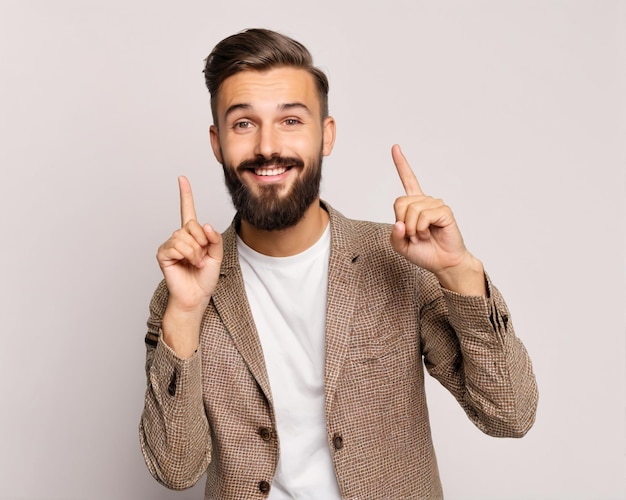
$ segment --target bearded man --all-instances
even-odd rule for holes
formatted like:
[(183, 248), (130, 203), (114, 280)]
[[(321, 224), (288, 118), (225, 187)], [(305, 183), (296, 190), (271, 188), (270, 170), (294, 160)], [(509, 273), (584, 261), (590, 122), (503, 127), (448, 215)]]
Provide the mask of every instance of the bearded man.
[(190, 183), (180, 177), (181, 227), (158, 249), (157, 258), (164, 276), (152, 299), (147, 334), (147, 391), (140, 426), (141, 447), (149, 470), (158, 481), (175, 490), (190, 487), (206, 472), (206, 498), (395, 498), (441, 498), (443, 494), (431, 438), (424, 388), (424, 367), (452, 393), (472, 421), (488, 435), (522, 437), (534, 422), (538, 394), (528, 354), (515, 334), (503, 298), (484, 272), (482, 263), (466, 249), (451, 209), (440, 200), (425, 195), (398, 145), (392, 147), (392, 158), (406, 193), (394, 202), (395, 225), (349, 220), (319, 198), (322, 158), (331, 153), (335, 138), (335, 121), (328, 113), (328, 82), (303, 45), (274, 31), (253, 29), (225, 38), (207, 58), (205, 72), (214, 117), (209, 139), (238, 213), (223, 235), (197, 221)]

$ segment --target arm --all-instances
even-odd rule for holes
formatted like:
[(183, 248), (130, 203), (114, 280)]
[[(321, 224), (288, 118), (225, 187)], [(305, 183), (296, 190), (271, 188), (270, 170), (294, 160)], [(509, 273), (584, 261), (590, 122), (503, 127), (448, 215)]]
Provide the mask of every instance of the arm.
[(201, 359), (199, 349), (200, 323), (218, 279), (222, 256), (221, 236), (208, 225), (200, 226), (197, 222), (190, 185), (185, 178), (179, 178), (181, 204), (181, 227), (158, 249), (157, 258), (165, 279), (154, 294), (151, 304), (146, 338), (147, 350), (146, 370), (147, 384), (144, 409), (140, 425), (140, 442), (146, 463), (152, 475), (160, 482), (173, 489), (181, 489), (192, 486), (206, 470), (211, 457), (210, 431), (203, 404)]
[(196, 483), (208, 466), (211, 456), (211, 446), (209, 425), (205, 413), (202, 398), (201, 361), (199, 351), (187, 359), (180, 359), (175, 353), (163, 340), (161, 333), (161, 319), (167, 303), (168, 295), (165, 282), (161, 282), (151, 301), (151, 313), (148, 323), (146, 367), (147, 385), (143, 411), (140, 423), (140, 445), (147, 466), (150, 472), (159, 482), (172, 489), (184, 489)]
[(391, 243), (396, 252), (415, 265), (432, 273), (440, 285), (427, 288), (441, 290), (437, 298), (424, 300), (420, 319), (424, 359), (427, 369), (451, 391), (477, 426), (487, 433), (498, 436), (520, 436), (526, 433), (534, 421), (537, 399), (537, 389), (529, 358), (523, 346), (515, 335), (504, 300), (485, 275), (482, 263), (467, 250), (451, 209), (440, 200), (424, 195), (417, 179), (398, 146), (393, 146), (392, 156), (407, 195), (397, 199), (394, 206), (396, 221), (391, 237)]
[(423, 307), (420, 320), (421, 326), (422, 349), (425, 365), (430, 374), (441, 382), (455, 397), (473, 423), (485, 433), (498, 437), (521, 437), (530, 429), (534, 422), (538, 396), (536, 383), (529, 357), (524, 347), (515, 334), (508, 310), (501, 295), (487, 277), (488, 297), (463, 296), (442, 288), (442, 295)]

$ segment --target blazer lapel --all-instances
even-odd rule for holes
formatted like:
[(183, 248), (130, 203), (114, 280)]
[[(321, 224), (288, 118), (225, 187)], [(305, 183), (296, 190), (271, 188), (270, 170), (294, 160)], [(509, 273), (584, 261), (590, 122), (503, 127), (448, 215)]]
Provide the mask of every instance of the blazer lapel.
[(331, 217), (331, 248), (329, 265), (326, 322), (325, 369), (325, 404), (326, 420), (329, 421), (331, 408), (341, 369), (346, 358), (360, 283), (360, 276), (358, 262), (359, 255), (352, 237), (352, 231), (348, 220), (325, 203)]
[[(353, 316), (360, 287), (360, 277), (358, 261), (359, 254), (353, 236), (353, 231), (349, 221), (327, 204), (321, 203), (330, 213), (331, 235), (331, 248), (329, 265), (326, 322), (324, 382), (325, 386), (325, 413), (328, 420), (341, 369), (346, 357), (353, 321)], [(235, 221), (223, 234), (224, 254), (220, 279), (212, 298), (214, 305), (234, 343), (270, 403), (273, 401), (261, 344), (247, 299), (237, 254)]]
[(212, 298), (215, 307), (226, 329), (229, 333), (236, 347), (270, 403), (272, 403), (271, 390), (261, 344), (247, 299), (243, 279), (239, 265), (236, 241), (236, 221), (223, 233), (224, 255), (220, 273), (220, 279)]

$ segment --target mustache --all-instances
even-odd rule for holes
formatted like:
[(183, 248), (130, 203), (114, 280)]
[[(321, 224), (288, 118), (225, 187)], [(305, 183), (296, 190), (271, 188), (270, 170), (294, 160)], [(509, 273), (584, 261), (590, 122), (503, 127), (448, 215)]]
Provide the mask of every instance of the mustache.
[(285, 157), (276, 155), (268, 159), (262, 156), (257, 157), (253, 159), (244, 160), (240, 162), (237, 168), (239, 172), (246, 170), (272, 166), (279, 167), (304, 167), (304, 161), (300, 159), (291, 157)]

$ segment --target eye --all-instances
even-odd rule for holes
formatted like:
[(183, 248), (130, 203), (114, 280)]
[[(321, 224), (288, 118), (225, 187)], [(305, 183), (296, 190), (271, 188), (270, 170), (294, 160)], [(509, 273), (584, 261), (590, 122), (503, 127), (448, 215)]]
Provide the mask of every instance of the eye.
[(233, 128), (238, 129), (247, 129), (251, 127), (251, 122), (243, 120), (235, 123), (234, 122)]
[(284, 124), (288, 126), (293, 126), (302, 123), (299, 119), (295, 118), (288, 118), (284, 120)]

